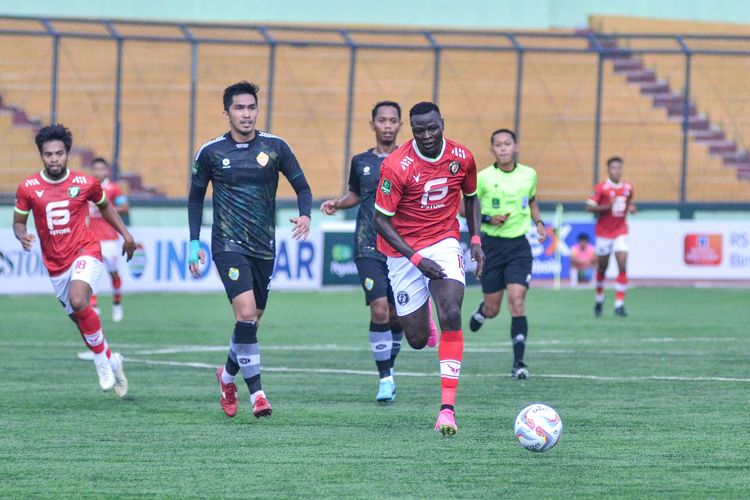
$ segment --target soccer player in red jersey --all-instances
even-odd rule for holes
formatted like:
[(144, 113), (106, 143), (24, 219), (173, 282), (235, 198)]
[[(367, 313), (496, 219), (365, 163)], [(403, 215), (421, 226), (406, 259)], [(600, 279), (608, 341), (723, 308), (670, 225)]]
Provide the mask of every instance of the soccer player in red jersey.
[(63, 125), (57, 124), (40, 129), (35, 139), (44, 166), (43, 170), (26, 178), (17, 189), (13, 226), (14, 234), (27, 252), (31, 249), (36, 239), (34, 235), (27, 233), (28, 214), (33, 211), (36, 230), (39, 237), (44, 262), (57, 297), (67, 313), (76, 324), (86, 345), (94, 354), (94, 361), (101, 388), (106, 391), (112, 389), (122, 398), (127, 394), (128, 384), (123, 368), (123, 360), (119, 353), (112, 353), (105, 338), (99, 318), (89, 303), (91, 294), (104, 270), (99, 242), (86, 225), (89, 200), (97, 204), (105, 220), (115, 228), (124, 238), (122, 250), (130, 260), (136, 244), (115, 209), (109, 203), (99, 183), (93, 176), (67, 169), (68, 155), (72, 145), (72, 134)]
[(476, 164), (470, 151), (456, 142), (443, 138), (444, 123), (437, 105), (430, 102), (421, 102), (412, 107), (409, 114), (413, 138), (388, 156), (382, 163), (379, 187), (376, 196), (374, 222), (378, 233), (377, 249), (386, 255), (390, 281), (395, 295), (397, 312), (409, 345), (415, 349), (424, 349), (429, 337), (429, 301), (431, 296), (436, 306), (441, 332), (438, 353), (440, 362), (442, 402), (435, 429), (448, 437), (457, 432), (454, 407), (463, 351), (463, 337), (461, 323), (461, 310), (465, 285), (463, 255), (459, 242), (459, 224), (457, 218), (462, 192), (466, 205), (467, 220), (471, 237), (471, 257), (477, 262), (476, 274), (481, 276), (484, 260), (479, 233), (480, 209), (476, 194)]
[(595, 226), (597, 261), (595, 317), (601, 316), (605, 298), (604, 289), (605, 274), (609, 263), (610, 254), (614, 251), (618, 269), (618, 275), (616, 281), (615, 314), (623, 317), (627, 316), (624, 304), (628, 283), (626, 263), (627, 265), (628, 246), (627, 242), (628, 228), (626, 220), (627, 214), (637, 211), (633, 202), (634, 191), (631, 183), (622, 179), (623, 167), (623, 160), (619, 157), (611, 157), (607, 161), (608, 178), (595, 186), (593, 196), (587, 200), (587, 210), (597, 216), (597, 221)]
[[(100, 242), (103, 260), (110, 277), (113, 293), (112, 320), (117, 323), (122, 320), (123, 316), (121, 287), (122, 281), (118, 271), (118, 266), (121, 249), (118, 232), (104, 218), (96, 205), (92, 201), (89, 205), (90, 210), (89, 225), (90, 230)], [(100, 183), (108, 201), (114, 206), (116, 211), (123, 218), (127, 217), (129, 209), (127, 197), (123, 192), (118, 184), (110, 179), (111, 169), (105, 158), (97, 157), (91, 161), (91, 173)], [(98, 313), (96, 294), (91, 295), (91, 304)]]

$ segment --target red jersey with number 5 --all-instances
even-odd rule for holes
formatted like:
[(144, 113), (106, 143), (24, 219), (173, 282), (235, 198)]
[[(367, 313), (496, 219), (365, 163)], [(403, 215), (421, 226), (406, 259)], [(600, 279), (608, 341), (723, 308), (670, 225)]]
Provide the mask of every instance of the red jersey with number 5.
[(606, 238), (613, 238), (628, 233), (628, 229), (626, 217), (633, 199), (633, 187), (631, 183), (626, 181), (614, 183), (608, 179), (599, 183), (595, 186), (594, 195), (586, 202), (591, 205), (597, 205), (610, 204), (610, 211), (602, 212), (601, 211), (595, 226), (595, 232), (596, 236)]
[[(411, 248), (419, 250), (449, 237), (460, 238), (457, 216), (461, 200), (461, 191), (465, 195), (475, 195), (477, 190), (477, 177), (475, 160), (471, 152), (463, 146), (445, 138), (440, 155), (435, 159), (427, 158), (420, 153), (413, 140), (409, 141), (388, 156), (381, 165), (381, 176), (375, 204), (376, 210), (390, 217), (393, 227)], [(387, 256), (400, 257), (399, 253), (378, 234), (377, 249)]]
[(40, 242), (43, 258), (50, 276), (61, 274), (69, 268), (75, 259), (82, 255), (87, 255), (102, 259), (99, 241), (94, 237), (86, 223), (89, 201), (99, 204), (107, 201), (100, 184), (93, 176), (69, 170), (66, 176), (59, 180), (54, 181), (47, 178), (43, 171), (27, 177), (17, 188), (15, 211), (22, 214), (33, 212), (35, 225)]

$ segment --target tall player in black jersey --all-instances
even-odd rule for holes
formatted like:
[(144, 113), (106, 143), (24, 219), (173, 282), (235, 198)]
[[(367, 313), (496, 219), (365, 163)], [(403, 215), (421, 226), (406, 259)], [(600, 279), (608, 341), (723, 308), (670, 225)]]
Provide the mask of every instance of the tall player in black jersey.
[(272, 410), (261, 385), (259, 348), (257, 338), (258, 323), (266, 306), (275, 257), (275, 204), (280, 172), (285, 176), (297, 194), (299, 216), (289, 219), (293, 224), (292, 234), (295, 239), (305, 239), (309, 233), (312, 198), (311, 191), (295, 155), (283, 139), (256, 129), (258, 114), (257, 85), (243, 81), (227, 87), (223, 94), (224, 115), (230, 126), (230, 131), (204, 144), (195, 155), (188, 205), (190, 236), (189, 267), (194, 278), (201, 276), (201, 264), (205, 264), (205, 254), (200, 249), (199, 239), (205, 195), (209, 181), (213, 186), (213, 202), (212, 251), (213, 259), (233, 308), (236, 323), (230, 343), (227, 363), (216, 371), (221, 393), (221, 406), (226, 416), (233, 417), (237, 411), (235, 377), (240, 371), (249, 389), (254, 416), (258, 418), (271, 415)]

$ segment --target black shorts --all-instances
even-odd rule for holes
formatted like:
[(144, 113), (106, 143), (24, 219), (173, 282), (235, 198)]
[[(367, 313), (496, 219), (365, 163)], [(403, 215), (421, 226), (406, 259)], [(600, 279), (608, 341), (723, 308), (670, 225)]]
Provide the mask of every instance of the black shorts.
[(531, 279), (532, 265), (532, 260), (531, 248), (525, 236), (514, 238), (502, 238), (482, 235), (482, 247), (486, 258), (481, 280), (483, 292), (487, 294), (494, 293), (504, 290), (508, 284), (520, 284), (528, 288)]
[(372, 257), (357, 257), (355, 261), (362, 287), (365, 293), (366, 305), (379, 298), (387, 297), (389, 303), (394, 304), (393, 292), (388, 277), (388, 270), (386, 262)]
[(264, 310), (266, 307), (271, 279), (274, 267), (274, 260), (259, 259), (236, 252), (222, 252), (212, 256), (230, 302), (237, 296), (242, 293), (253, 290), (257, 309)]

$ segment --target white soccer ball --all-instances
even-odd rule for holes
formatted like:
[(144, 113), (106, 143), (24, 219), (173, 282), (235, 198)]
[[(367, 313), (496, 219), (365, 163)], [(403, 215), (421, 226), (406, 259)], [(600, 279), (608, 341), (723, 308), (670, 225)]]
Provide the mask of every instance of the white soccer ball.
[(562, 433), (563, 425), (560, 417), (554, 409), (544, 404), (537, 403), (528, 406), (519, 412), (515, 420), (514, 428), (515, 434), (521, 446), (532, 452), (543, 452), (548, 450), (556, 445)]

